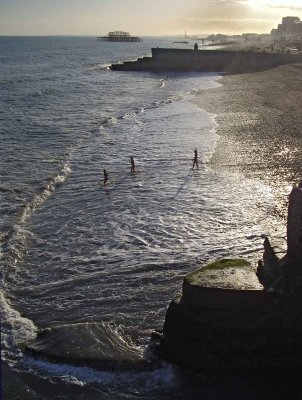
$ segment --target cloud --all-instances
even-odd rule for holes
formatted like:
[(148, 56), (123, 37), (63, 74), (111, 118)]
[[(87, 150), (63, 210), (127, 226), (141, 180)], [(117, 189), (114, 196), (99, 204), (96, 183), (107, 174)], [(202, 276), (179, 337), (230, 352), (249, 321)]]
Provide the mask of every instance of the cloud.
[(239, 34), (246, 32), (250, 32), (267, 33), (270, 31), (271, 21), (267, 19), (263, 18), (259, 18), (255, 19), (247, 17), (243, 18), (226, 16), (218, 18), (204, 16), (206, 17), (193, 18), (189, 18), (178, 20), (179, 24), (188, 28), (192, 32), (209, 34), (212, 33)]
[(247, 4), (248, 0), (210, 0), (210, 3), (218, 4), (219, 6), (219, 4), (232, 5), (243, 4)]
[(275, 9), (284, 9), (291, 10), (300, 11), (302, 10), (302, 6), (286, 5), (279, 5), (267, 4), (268, 8)]

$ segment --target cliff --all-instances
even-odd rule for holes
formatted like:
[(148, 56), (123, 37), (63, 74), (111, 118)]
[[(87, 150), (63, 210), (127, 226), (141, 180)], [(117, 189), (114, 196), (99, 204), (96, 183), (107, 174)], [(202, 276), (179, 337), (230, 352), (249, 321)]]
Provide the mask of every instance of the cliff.
[(110, 68), (116, 71), (140, 71), (163, 72), (213, 72), (233, 74), (253, 72), (267, 70), (283, 64), (302, 62), (302, 53), (298, 54), (289, 54), (257, 52), (241, 51), (213, 50), (169, 49), (171, 48), (152, 48), (152, 57), (144, 57), (140, 58), (136, 61), (128, 61), (118, 64), (112, 64)]

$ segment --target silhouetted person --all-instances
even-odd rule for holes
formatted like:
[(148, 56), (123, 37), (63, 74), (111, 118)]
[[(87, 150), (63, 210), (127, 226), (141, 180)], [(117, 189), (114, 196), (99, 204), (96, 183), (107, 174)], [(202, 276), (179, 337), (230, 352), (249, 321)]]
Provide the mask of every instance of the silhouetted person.
[(198, 156), (196, 148), (194, 151), (194, 152), (193, 164), (192, 169), (194, 169), (195, 164), (197, 168), (199, 168), (198, 165)]
[(131, 155), (130, 159), (131, 167), (131, 172), (133, 172), (134, 174), (135, 170), (135, 165), (133, 157)]
[(194, 45), (194, 50), (198, 50), (198, 44), (196, 42)]
[(109, 175), (105, 169), (103, 170), (104, 176), (103, 186), (104, 185), (105, 185), (108, 180), (108, 177)]

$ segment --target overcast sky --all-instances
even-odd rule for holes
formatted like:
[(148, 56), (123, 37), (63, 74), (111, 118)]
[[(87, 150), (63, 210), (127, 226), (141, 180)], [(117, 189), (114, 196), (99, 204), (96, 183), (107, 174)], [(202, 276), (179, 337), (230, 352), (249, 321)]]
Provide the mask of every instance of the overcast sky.
[(163, 35), (176, 34), (183, 35), (186, 29), (187, 34), (206, 34), (215, 33), (234, 34), (247, 32), (268, 33), (280, 23), (283, 16), (297, 16), (302, 19), (302, 0), (0, 0), (0, 35), (102, 35), (114, 30), (121, 30), (128, 31), (134, 35)]

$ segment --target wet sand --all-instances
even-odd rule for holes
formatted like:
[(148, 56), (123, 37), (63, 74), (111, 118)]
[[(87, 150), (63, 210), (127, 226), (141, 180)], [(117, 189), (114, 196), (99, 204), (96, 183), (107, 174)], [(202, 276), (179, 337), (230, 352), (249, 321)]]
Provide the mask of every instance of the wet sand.
[(216, 151), (211, 160), (212, 167), (227, 172), (241, 173), (248, 177), (264, 180), (272, 189), (277, 197), (275, 212), (279, 213), (281, 217), (285, 218), (287, 214), (287, 196), (291, 186), (302, 179), (302, 155), (302, 64), (291, 64), (278, 67), (264, 72), (223, 76), (218, 82), (223, 86), (201, 92), (196, 95), (195, 103), (202, 108), (216, 115), (217, 133), (220, 137), (217, 146)]

